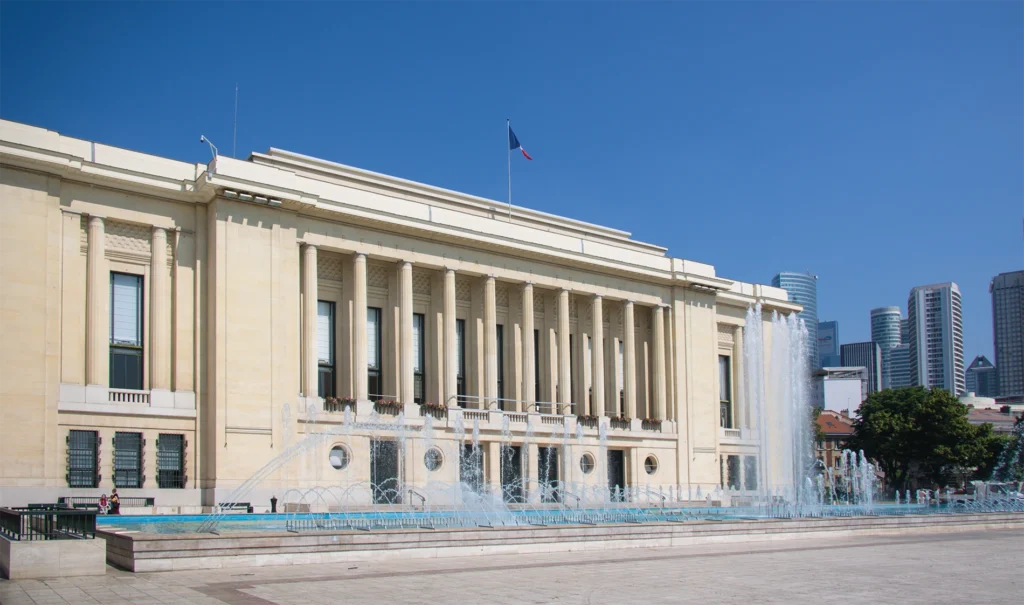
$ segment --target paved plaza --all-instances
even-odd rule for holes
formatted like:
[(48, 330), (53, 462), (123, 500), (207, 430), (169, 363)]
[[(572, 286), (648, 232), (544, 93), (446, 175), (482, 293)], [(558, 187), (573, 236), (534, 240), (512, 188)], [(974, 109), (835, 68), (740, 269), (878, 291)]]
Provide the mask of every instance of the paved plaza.
[(1020, 603), (1024, 589), (1024, 532), (986, 532), (795, 540), (779, 542), (697, 546), (667, 549), (626, 549), (596, 552), (360, 562), (338, 565), (317, 565), (133, 574), (110, 568), (105, 577), (16, 582), (0, 580), (0, 603), (6, 605), (76, 603), (123, 604), (212, 604), (457, 603), (549, 603), (572, 604), (673, 603), (897, 603), (901, 605), (949, 603)]

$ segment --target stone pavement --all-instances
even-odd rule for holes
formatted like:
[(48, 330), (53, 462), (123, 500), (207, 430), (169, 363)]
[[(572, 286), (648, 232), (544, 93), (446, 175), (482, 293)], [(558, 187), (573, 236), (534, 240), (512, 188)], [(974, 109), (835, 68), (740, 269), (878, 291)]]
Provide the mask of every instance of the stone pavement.
[(107, 576), (44, 581), (0, 581), (0, 601), (3, 605), (79, 603), (120, 604), (220, 604), (449, 603), (561, 603), (566, 604), (743, 603), (897, 603), (901, 605), (952, 603), (1020, 603), (1024, 592), (1024, 532), (969, 532), (961, 533), (793, 540), (783, 542), (693, 546), (667, 549), (626, 549), (610, 551), (431, 559), (401, 559), (333, 565), (318, 565), (131, 574), (108, 567)]

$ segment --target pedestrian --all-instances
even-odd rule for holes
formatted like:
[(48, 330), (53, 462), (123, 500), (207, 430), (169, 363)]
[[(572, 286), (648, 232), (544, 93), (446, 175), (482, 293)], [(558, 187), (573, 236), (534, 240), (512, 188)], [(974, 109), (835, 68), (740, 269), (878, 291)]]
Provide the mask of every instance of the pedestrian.
[(114, 488), (110, 497), (110, 509), (109, 514), (119, 514), (120, 503), (120, 499), (116, 488)]

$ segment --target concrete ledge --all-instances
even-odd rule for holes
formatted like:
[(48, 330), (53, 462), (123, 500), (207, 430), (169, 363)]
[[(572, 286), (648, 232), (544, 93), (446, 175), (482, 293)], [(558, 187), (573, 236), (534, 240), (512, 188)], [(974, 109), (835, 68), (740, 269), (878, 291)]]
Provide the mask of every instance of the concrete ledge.
[(10, 580), (34, 579), (79, 576), (106, 575), (106, 548), (105, 541), (101, 539), (65, 540), (12, 541), (0, 535), (0, 572)]
[(288, 565), (402, 558), (421, 558), (679, 546), (710, 543), (772, 541), (820, 537), (840, 537), (858, 535), (892, 535), (987, 530), (1024, 532), (1024, 514), (995, 513), (981, 514), (819, 519), (700, 521), (666, 523), (577, 526), (470, 528), (433, 530), (330, 531), (293, 533), (280, 531), (262, 532), (233, 532), (222, 534), (165, 534), (97, 532), (107, 540), (107, 561), (122, 568), (139, 572), (272, 565)]

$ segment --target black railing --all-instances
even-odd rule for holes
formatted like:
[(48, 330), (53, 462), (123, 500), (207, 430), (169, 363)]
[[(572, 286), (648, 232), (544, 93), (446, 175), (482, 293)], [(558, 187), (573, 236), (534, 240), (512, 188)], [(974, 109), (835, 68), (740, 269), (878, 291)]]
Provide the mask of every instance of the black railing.
[[(98, 497), (79, 497), (58, 497), (58, 504), (64, 506), (73, 508), (90, 507), (98, 507), (100, 498)], [(151, 507), (155, 506), (155, 498), (151, 497), (120, 497), (120, 508)]]
[(70, 509), (59, 505), (33, 505), (32, 507), (0, 508), (0, 534), (10, 540), (19, 541), (73, 539), (94, 539), (96, 532), (96, 511)]

